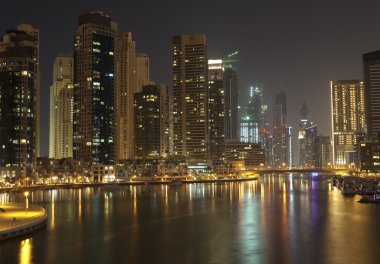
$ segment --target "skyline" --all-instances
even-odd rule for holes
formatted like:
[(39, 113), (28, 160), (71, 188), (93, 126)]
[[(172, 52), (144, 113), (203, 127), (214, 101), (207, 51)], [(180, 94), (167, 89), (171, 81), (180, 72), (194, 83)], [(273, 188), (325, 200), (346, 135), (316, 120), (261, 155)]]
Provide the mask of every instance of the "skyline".
[(141, 13), (124, 11), (127, 15), (123, 15), (123, 4), (116, 1), (93, 1), (89, 3), (65, 2), (58, 12), (53, 12), (56, 8), (53, 3), (44, 4), (44, 15), (42, 19), (34, 14), (41, 12), (40, 6), (22, 0), (23, 9), (19, 10), (20, 3), (4, 3), (4, 10), (17, 10), (17, 12), (8, 12), (1, 18), (1, 33), (22, 23), (28, 23), (40, 29), (41, 40), (42, 118), (42, 155), (48, 155), (49, 88), (52, 83), (53, 60), (59, 53), (73, 53), (73, 41), (78, 16), (88, 11), (102, 10), (118, 23), (120, 31), (131, 31), (136, 41), (137, 52), (147, 53), (151, 61), (151, 80), (171, 86), (171, 64), (170, 44), (172, 36), (179, 34), (204, 33), (207, 38), (209, 60), (223, 57), (235, 50), (239, 51), (238, 61), (239, 105), (245, 105), (249, 92), (249, 85), (264, 82), (264, 100), (272, 109), (275, 94), (283, 90), (288, 96), (288, 116), (290, 125), (297, 128), (300, 107), (305, 100), (310, 110), (310, 119), (319, 126), (319, 131), (325, 135), (331, 135), (329, 84), (331, 80), (362, 79), (362, 53), (380, 49), (380, 36), (374, 36), (380, 22), (375, 13), (380, 4), (347, 3), (343, 6), (339, 3), (324, 3), (312, 4), (296, 3), (271, 5), (271, 3), (242, 3), (238, 1), (232, 6), (220, 1), (218, 5), (208, 2), (204, 4), (204, 12), (197, 14), (198, 21), (191, 20), (193, 12), (197, 7), (198, 1), (193, 1), (188, 13), (175, 12), (173, 1), (163, 1), (159, 4), (146, 1), (139, 3), (131, 3), (131, 9), (141, 10)]

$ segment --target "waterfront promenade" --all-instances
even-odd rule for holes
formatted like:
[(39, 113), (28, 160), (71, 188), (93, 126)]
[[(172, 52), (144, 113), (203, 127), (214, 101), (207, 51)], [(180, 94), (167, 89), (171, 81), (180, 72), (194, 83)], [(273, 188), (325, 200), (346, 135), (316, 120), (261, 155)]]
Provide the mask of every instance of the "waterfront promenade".
[(29, 205), (27, 211), (25, 204), (9, 204), (1, 205), (0, 203), (0, 240), (6, 239), (17, 236), (29, 233), (41, 227), (46, 223), (47, 215), (45, 209), (39, 206)]

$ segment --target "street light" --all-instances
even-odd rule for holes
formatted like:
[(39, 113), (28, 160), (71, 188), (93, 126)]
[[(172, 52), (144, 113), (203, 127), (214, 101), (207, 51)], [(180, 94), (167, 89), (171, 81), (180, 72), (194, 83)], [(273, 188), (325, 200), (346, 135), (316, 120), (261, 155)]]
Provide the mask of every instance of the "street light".
[(24, 195), (26, 199), (25, 202), (26, 214), (27, 216), (28, 204), (28, 198), (29, 192), (27, 191), (23, 193), (25, 194)]

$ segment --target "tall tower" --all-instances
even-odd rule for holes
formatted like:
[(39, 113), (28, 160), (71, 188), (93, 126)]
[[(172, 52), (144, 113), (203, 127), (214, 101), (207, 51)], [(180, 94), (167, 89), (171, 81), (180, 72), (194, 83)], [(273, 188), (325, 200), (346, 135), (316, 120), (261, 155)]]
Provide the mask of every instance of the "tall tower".
[(282, 92), (281, 92), (277, 94), (275, 98), (274, 111), (273, 116), (274, 114), (274, 120), (273, 118), (274, 123), (274, 127), (277, 127), (285, 125), (287, 122), (286, 118), (287, 114), (287, 107), (286, 98), (286, 94)]
[(25, 32), (29, 35), (33, 37), (33, 42), (36, 48), (34, 55), (35, 64), (36, 64), (35, 70), (36, 82), (35, 80), (36, 92), (35, 96), (36, 98), (36, 110), (35, 123), (36, 121), (35, 130), (35, 138), (36, 158), (41, 156), (41, 120), (41, 90), (40, 57), (40, 47), (39, 49), (40, 38), (39, 29), (35, 28), (29, 24), (21, 24), (17, 26), (17, 30)]
[(50, 113), (49, 146), (49, 157), (56, 159), (68, 158), (73, 156), (73, 93), (73, 55), (61, 54), (54, 60), (53, 71), (53, 83), (50, 87)]
[(101, 12), (92, 12), (81, 15), (79, 18), (77, 30), (75, 38), (74, 61), (74, 129), (73, 150), (74, 158), (81, 160), (88, 164), (112, 164), (114, 161), (114, 88), (115, 84), (114, 77), (115, 73), (114, 68), (114, 44), (117, 31), (117, 24), (107, 15)]
[(38, 96), (38, 83), (39, 79), (38, 74), (38, 38), (34, 35), (22, 30), (10, 30), (5, 33), (0, 41), (0, 167), (14, 167), (17, 171), (15, 177), (24, 177), (33, 171), (36, 155), (37, 120)]
[(136, 73), (137, 89), (138, 91), (142, 91), (143, 86), (151, 84), (150, 79), (150, 61), (148, 55), (143, 53), (137, 53), (136, 56)]
[(238, 140), (238, 127), (239, 123), (238, 110), (238, 81), (236, 68), (234, 66), (234, 62), (233, 57), (239, 53), (235, 52), (230, 54), (223, 60), (224, 66), (224, 74), (225, 90), (224, 94), (225, 108), (225, 140)]
[(213, 161), (221, 160), (223, 156), (225, 137), (225, 126), (226, 124), (225, 119), (230, 117), (227, 117), (227, 112), (225, 108), (225, 90), (224, 69), (223, 62), (220, 58), (219, 60), (208, 60), (208, 66), (209, 100), (208, 104), (209, 108), (209, 126), (210, 148), (210, 156)]
[(380, 50), (364, 54), (363, 55), (364, 86), (365, 92), (365, 107), (367, 134), (368, 139), (372, 139), (374, 137), (379, 137), (380, 127), (380, 85), (379, 81), (380, 75)]
[(188, 157), (192, 159), (205, 159), (208, 155), (208, 94), (207, 61), (206, 38), (202, 33), (197, 35), (187, 35), (175, 36), (172, 38), (173, 80), (173, 136), (174, 154)]
[(309, 120), (309, 110), (305, 102), (304, 101), (302, 105), (300, 108), (300, 118), (298, 136), (298, 142), (299, 146), (298, 150), (299, 158), (298, 162), (299, 166), (304, 166), (308, 164), (307, 159), (307, 138), (306, 136), (307, 128), (311, 126), (312, 124)]
[(134, 159), (134, 145), (133, 140), (134, 130), (133, 97), (136, 92), (140, 92), (137, 86), (136, 61), (136, 48), (135, 41), (133, 41), (131, 32), (126, 33), (121, 33), (117, 36), (115, 46), (115, 61), (116, 83), (115, 95), (116, 101), (115, 107), (116, 109), (116, 143), (115, 147), (116, 151), (116, 160), (130, 159)]
[(166, 157), (169, 149), (169, 115), (168, 108), (169, 104), (168, 89), (167, 85), (147, 85), (143, 87), (141, 92), (135, 93), (134, 98), (135, 132), (135, 138), (134, 142), (135, 146), (135, 156), (138, 158), (151, 158)]
[[(342, 80), (338, 81), (331, 81), (331, 101), (332, 123), (333, 156), (333, 161), (336, 166), (347, 166), (354, 162), (355, 149), (357, 134), (360, 133), (364, 133), (365, 126), (364, 95), (364, 85), (362, 81), (358, 80)], [(371, 133), (373, 133), (375, 127), (372, 127)]]

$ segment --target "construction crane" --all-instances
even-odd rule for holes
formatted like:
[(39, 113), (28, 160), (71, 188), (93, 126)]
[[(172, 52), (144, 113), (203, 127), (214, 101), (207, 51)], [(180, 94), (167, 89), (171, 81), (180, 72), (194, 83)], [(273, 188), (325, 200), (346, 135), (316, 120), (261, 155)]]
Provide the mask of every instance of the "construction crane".
[(238, 55), (238, 51), (236, 51), (228, 55), (227, 56), (223, 61), (224, 65), (224, 67), (228, 68), (232, 68), (233, 67), (232, 64), (238, 60), (232, 58)]

